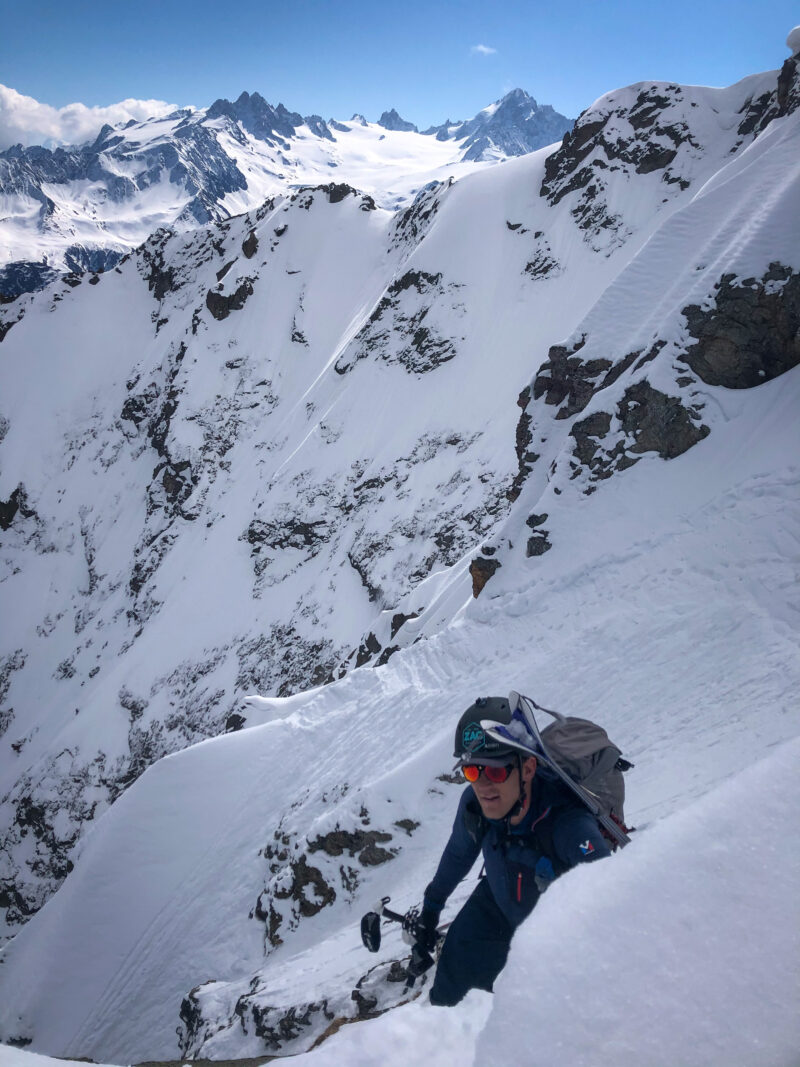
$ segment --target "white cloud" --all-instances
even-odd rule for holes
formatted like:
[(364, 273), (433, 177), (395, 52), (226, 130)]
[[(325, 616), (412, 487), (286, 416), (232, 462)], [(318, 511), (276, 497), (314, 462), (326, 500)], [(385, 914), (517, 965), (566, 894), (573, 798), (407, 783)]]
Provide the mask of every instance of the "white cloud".
[(470, 50), (472, 54), (477, 55), (485, 56), (497, 54), (497, 49), (483, 44), (474, 45)]
[(131, 120), (141, 121), (149, 117), (166, 115), (176, 107), (163, 101), (127, 99), (105, 107), (89, 107), (80, 103), (73, 103), (57, 109), (0, 84), (0, 150), (18, 143), (28, 146), (40, 144), (53, 145), (70, 145), (83, 143), (95, 137), (105, 123), (116, 125)]

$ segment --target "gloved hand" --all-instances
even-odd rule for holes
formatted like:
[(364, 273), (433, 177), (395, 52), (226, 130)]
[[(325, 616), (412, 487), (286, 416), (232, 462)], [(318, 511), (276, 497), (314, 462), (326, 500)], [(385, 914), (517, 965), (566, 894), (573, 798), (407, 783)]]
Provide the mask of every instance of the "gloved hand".
[(425, 952), (430, 952), (435, 948), (438, 938), (437, 927), (439, 919), (439, 913), (431, 909), (413, 907), (406, 912), (403, 922), (403, 939), (411, 946), (417, 945)]

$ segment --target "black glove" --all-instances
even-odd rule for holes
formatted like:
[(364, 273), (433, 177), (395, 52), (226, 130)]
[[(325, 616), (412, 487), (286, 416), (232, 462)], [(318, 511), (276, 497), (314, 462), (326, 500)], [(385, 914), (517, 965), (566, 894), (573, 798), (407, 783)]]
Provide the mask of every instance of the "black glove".
[(420, 911), (417, 907), (413, 907), (405, 915), (403, 921), (403, 939), (412, 946), (419, 946), (424, 952), (429, 953), (435, 948), (439, 936), (437, 929), (440, 914), (432, 909), (424, 908)]

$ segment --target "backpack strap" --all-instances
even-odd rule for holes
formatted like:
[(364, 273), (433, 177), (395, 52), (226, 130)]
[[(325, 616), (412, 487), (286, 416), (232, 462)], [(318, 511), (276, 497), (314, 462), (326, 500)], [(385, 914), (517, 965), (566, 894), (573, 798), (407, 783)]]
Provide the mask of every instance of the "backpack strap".
[(469, 835), (476, 844), (481, 844), (485, 835), (488, 830), (488, 821), (480, 810), (477, 800), (472, 799), (466, 804), (463, 816), (463, 822), (466, 830)]

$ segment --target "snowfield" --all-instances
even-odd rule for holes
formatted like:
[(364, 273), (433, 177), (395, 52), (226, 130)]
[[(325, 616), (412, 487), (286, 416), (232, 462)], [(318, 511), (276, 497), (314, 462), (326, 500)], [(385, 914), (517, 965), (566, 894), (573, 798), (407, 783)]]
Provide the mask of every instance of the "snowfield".
[[(0, 352), (0, 597), (0, 892), (8, 938), (0, 957), (0, 1067), (44, 1067), (43, 1055), (114, 1064), (278, 1056), (313, 1065), (517, 1064), (607, 1067), (795, 1067), (800, 1060), (800, 843), (797, 772), (800, 747), (800, 77), (794, 62), (725, 90), (646, 83), (603, 96), (556, 153), (545, 150), (424, 191), (407, 214), (393, 215), (351, 189), (305, 189), (193, 236), (158, 233), (116, 270), (71, 288), (63, 282), (12, 306)], [(419, 902), (447, 837), (463, 784), (452, 777), (452, 730), (475, 697), (514, 689), (560, 711), (599, 720), (630, 762), (626, 819), (638, 829), (623, 853), (565, 875), (518, 931), (494, 996), (475, 992), (455, 1009), (432, 1008), (422, 996), (378, 1015), (401, 997), (389, 969), (405, 948), (389, 924), (377, 956), (362, 948), (358, 920), (384, 894), (399, 912)], [(451, 919), (479, 876), (477, 865), (447, 905)]]
[[(797, 789), (791, 773), (798, 753), (797, 552), (800, 535), (797, 405), (800, 400), (800, 371), (735, 398), (741, 413), (684, 458), (631, 474), (585, 500), (581, 552), (553, 550), (548, 575), (520, 575), (517, 592), (467, 602), (453, 626), (374, 671), (356, 671), (338, 683), (291, 699), (282, 718), (186, 749), (157, 763), (111, 808), (87, 839), (80, 861), (60, 891), (9, 945), (3, 958), (3, 1024), (7, 1034), (36, 1022), (36, 1048), (121, 1062), (163, 1058), (171, 1049), (180, 1000), (190, 987), (223, 975), (249, 974), (263, 956), (260, 925), (249, 917), (263, 877), (261, 852), (275, 825), (313, 837), (366, 807), (381, 828), (409, 818), (422, 823), (387, 871), (374, 870), (354, 894), (306, 921), (262, 966), (270, 1003), (320, 999), (354, 983), (370, 962), (359, 942), (358, 918), (385, 891), (400, 910), (418, 900), (447, 834), (459, 787), (437, 784), (437, 776), (448, 771), (452, 728), (459, 711), (474, 695), (520, 686), (551, 706), (600, 718), (636, 766), (629, 776), (628, 816), (640, 829), (628, 850), (602, 865), (575, 871), (546, 898), (520, 931), (477, 1049), (478, 1060), (500, 1041), (509, 1054), (534, 1046), (580, 1064), (659, 1064), (659, 1036), (686, 1064), (785, 1064), (798, 1034), (792, 1005), (797, 983)], [(440, 1010), (415, 1003), (363, 1028), (380, 1044), (418, 1026), (453, 1027), (469, 1048), (475, 1039), (462, 1007), (444, 1025), (427, 1018)], [(358, 1027), (346, 1027), (308, 1061), (339, 1062), (375, 1063), (375, 1041)], [(257, 1041), (223, 1028), (202, 1050), (212, 1056), (257, 1055)], [(289, 815), (291, 801), (316, 817)], [(511, 1033), (508, 1012), (525, 1018)], [(598, 1029), (609, 1055), (598, 1059)], [(399, 949), (387, 932), (384, 952)]]

